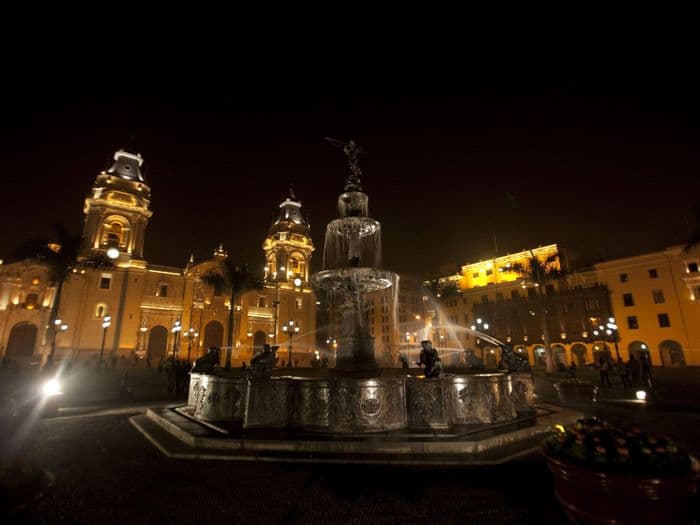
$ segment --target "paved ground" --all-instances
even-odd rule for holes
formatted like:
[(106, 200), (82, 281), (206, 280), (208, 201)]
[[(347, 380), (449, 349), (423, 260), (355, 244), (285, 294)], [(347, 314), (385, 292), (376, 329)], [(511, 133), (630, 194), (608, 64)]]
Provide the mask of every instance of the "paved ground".
[[(487, 524), (523, 523), (556, 524), (566, 522), (554, 497), (551, 478), (543, 462), (535, 455), (509, 465), (485, 468), (418, 468), (335, 465), (327, 466), (174, 460), (164, 457), (129, 424), (128, 415), (138, 412), (142, 407), (119, 407), (109, 404), (102, 408), (78, 407), (63, 411), (64, 417), (40, 420), (28, 433), (19, 453), (25, 462), (50, 470), (56, 477), (54, 490), (23, 514), (3, 519), (3, 523), (348, 523), (464, 523)], [(700, 450), (700, 412), (692, 410), (689, 401), (700, 388), (700, 370), (692, 370), (658, 379), (678, 386), (663, 389), (666, 405), (640, 405), (610, 401), (579, 409), (615, 420), (635, 420), (650, 430), (672, 434)], [(544, 399), (553, 395), (552, 378), (537, 376), (537, 384)], [(167, 402), (166, 392), (154, 388), (153, 396)], [(616, 399), (616, 391), (606, 397)]]

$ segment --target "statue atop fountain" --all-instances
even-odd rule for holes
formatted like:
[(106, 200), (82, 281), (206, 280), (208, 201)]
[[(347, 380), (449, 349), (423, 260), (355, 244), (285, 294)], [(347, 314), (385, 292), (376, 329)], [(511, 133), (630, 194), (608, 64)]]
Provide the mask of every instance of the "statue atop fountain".
[(323, 256), (323, 270), (314, 276), (312, 282), (319, 292), (329, 296), (331, 304), (339, 311), (340, 321), (336, 369), (371, 370), (377, 367), (374, 351), (374, 341), (369, 332), (367, 294), (376, 291), (398, 286), (398, 275), (381, 269), (381, 226), (379, 221), (369, 217), (368, 196), (363, 192), (360, 178), (361, 174), (358, 157), (362, 150), (354, 141), (344, 142), (326, 139), (342, 148), (347, 158), (350, 175), (346, 180), (343, 193), (338, 197), (338, 218), (327, 224)]
[(429, 340), (421, 341), (422, 348), (420, 354), (418, 365), (421, 366), (425, 366), (425, 378), (435, 378), (440, 376), (443, 370), (442, 367), (441, 360), (436, 349), (432, 347), (432, 342)]

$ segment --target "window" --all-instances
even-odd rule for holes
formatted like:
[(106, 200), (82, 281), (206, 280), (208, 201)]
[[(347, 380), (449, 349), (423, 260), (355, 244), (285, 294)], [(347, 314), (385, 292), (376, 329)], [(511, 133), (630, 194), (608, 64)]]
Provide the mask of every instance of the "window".
[(167, 297), (168, 293), (168, 285), (166, 284), (163, 284), (159, 285), (159, 291), (157, 295), (158, 296), (163, 297)]
[(689, 262), (691, 263), (687, 263), (687, 269), (688, 273), (694, 273), (699, 271), (698, 262)]
[(301, 298), (296, 298), (295, 300), (295, 304), (296, 310), (302, 310), (303, 306), (303, 299)]
[(106, 316), (107, 314), (107, 305), (103, 303), (98, 303), (95, 308), (95, 317), (98, 318), (102, 318)]
[(292, 271), (298, 271), (299, 269), (299, 260), (296, 258), (290, 258), (289, 262), (289, 266)]
[(123, 228), (121, 224), (117, 222), (113, 222), (110, 227), (107, 233), (107, 243), (111, 245), (119, 245), (121, 241), (122, 236)]
[(664, 313), (659, 313), (658, 316), (659, 326), (662, 327), (670, 327), (670, 320), (668, 314)]
[(32, 286), (33, 285), (37, 285), (40, 284), (40, 280), (38, 276), (34, 276), (31, 281)]
[(622, 273), (619, 275), (619, 279), (621, 283), (625, 283), (628, 282), (628, 274), (626, 273)]
[(628, 316), (627, 318), (628, 328), (631, 329), (638, 329), (639, 327), (638, 320), (636, 316)]
[(625, 293), (627, 294), (623, 294), (623, 302), (624, 306), (629, 307), (634, 305), (633, 295), (630, 293)]
[(663, 290), (659, 289), (654, 289), (652, 293), (653, 293), (653, 299), (655, 304), (660, 304), (665, 303), (665, 299), (664, 295)]
[(478, 278), (479, 276), (479, 272), (474, 272), (473, 274), (473, 278)]
[(487, 269), (486, 272), (486, 276), (489, 276), (493, 274), (493, 270), (491, 269)]
[(481, 298), (481, 302), (483, 303), (487, 303), (489, 302), (488, 295), (482, 295)]
[(265, 296), (258, 296), (257, 301), (257, 306), (262, 308), (266, 307), (266, 300)]
[(31, 293), (26, 296), (25, 304), (25, 308), (30, 310), (36, 308), (38, 305), (38, 295), (34, 293)]
[(102, 289), (109, 290), (111, 287), (111, 274), (102, 274), (100, 280), (99, 284), (99, 288)]
[(658, 278), (658, 273), (656, 269), (649, 269), (649, 277), (652, 279)]

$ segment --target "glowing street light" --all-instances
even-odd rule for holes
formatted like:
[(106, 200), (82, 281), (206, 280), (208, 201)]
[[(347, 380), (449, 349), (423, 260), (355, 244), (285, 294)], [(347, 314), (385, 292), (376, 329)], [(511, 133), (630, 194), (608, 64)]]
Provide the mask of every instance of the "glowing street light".
[(180, 319), (177, 319), (170, 331), (174, 334), (173, 349), (173, 364), (176, 359), (176, 353), (178, 349), (178, 346), (180, 334), (182, 328)]
[(107, 330), (111, 324), (111, 316), (108, 315), (103, 317), (102, 327), (103, 329), (103, 334), (101, 343), (100, 356), (98, 366), (100, 369), (104, 369), (105, 364), (103, 358), (104, 349), (106, 337)]
[(292, 339), (294, 334), (299, 332), (300, 328), (298, 324), (295, 320), (290, 320), (285, 324), (283, 325), (282, 330), (289, 335), (288, 350), (288, 368), (292, 368)]
[(120, 252), (118, 248), (114, 247), (110, 247), (106, 252), (107, 257), (113, 260), (118, 258), (120, 256)]

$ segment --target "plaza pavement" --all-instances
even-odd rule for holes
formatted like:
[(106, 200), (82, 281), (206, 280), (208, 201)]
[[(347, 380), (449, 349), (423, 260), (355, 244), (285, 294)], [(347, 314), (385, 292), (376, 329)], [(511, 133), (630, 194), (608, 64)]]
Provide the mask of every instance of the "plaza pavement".
[[(284, 464), (253, 462), (188, 461), (166, 458), (129, 424), (128, 417), (143, 410), (147, 404), (172, 402), (165, 392), (165, 383), (155, 387), (159, 380), (145, 374), (142, 396), (151, 391), (151, 399), (137, 399), (125, 405), (117, 403), (108, 380), (103, 385), (105, 394), (94, 394), (93, 401), (104, 398), (100, 406), (84, 405), (65, 409), (60, 417), (41, 420), (31, 429), (18, 454), (26, 462), (51, 471), (56, 482), (47, 495), (21, 514), (5, 517), (2, 523), (256, 523), (359, 523), (382, 524), (395, 523), (556, 524), (567, 523), (554, 497), (552, 481), (543, 461), (535, 454), (509, 464), (484, 468), (426, 468), (393, 466)], [(609, 391), (598, 404), (577, 407), (589, 415), (598, 415), (614, 421), (637, 421), (644, 429), (670, 434), (696, 449), (700, 449), (700, 411), (693, 410), (692, 402), (700, 388), (700, 369), (659, 372), (659, 405), (625, 402), (621, 388)], [(553, 378), (537, 372), (536, 382), (541, 399), (554, 399)]]

